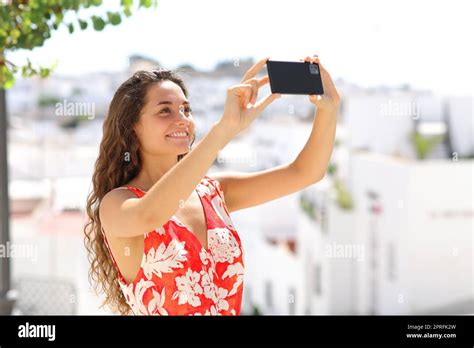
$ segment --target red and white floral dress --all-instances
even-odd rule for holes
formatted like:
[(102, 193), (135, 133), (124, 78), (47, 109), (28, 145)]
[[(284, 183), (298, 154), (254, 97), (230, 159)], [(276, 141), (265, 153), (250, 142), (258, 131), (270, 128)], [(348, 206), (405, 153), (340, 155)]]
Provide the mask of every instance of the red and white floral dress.
[[(104, 234), (104, 239), (119, 276), (118, 281), (133, 315), (239, 315), (241, 308), (244, 272), (243, 249), (240, 239), (234, 227), (226, 207), (220, 182), (206, 175), (196, 187), (205, 215), (207, 228), (208, 248), (206, 249), (192, 232), (174, 216), (164, 225), (144, 235), (144, 252), (140, 268), (133, 282), (127, 283), (119, 269)], [(142, 198), (146, 193), (137, 188), (126, 187)]]

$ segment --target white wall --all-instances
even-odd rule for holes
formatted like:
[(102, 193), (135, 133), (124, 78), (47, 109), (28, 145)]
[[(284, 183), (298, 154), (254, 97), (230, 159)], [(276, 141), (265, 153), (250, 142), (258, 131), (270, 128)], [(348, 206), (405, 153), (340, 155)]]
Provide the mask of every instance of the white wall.
[(451, 139), (453, 147), (453, 151), (458, 153), (461, 156), (465, 156), (474, 154), (474, 125), (473, 102), (473, 98), (468, 97), (449, 98), (449, 107), (451, 131)]
[[(474, 296), (472, 279), (473, 233), (472, 185), (473, 171), (473, 161), (452, 162), (448, 160), (423, 162), (399, 160), (393, 158), (371, 154), (355, 153), (351, 162), (351, 184), (356, 204), (356, 220), (355, 225), (357, 240), (367, 245), (367, 262), (362, 263), (357, 271), (358, 287), (357, 309), (361, 313), (370, 313), (372, 288), (371, 277), (372, 257), (376, 263), (376, 311), (381, 314), (392, 314), (415, 313)], [(369, 189), (378, 193), (380, 198), (376, 202), (383, 210), (377, 218), (368, 213), (370, 201), (366, 193)], [(389, 276), (390, 263), (389, 244), (393, 245), (394, 276), (391, 280)], [(376, 255), (373, 254), (370, 242), (370, 233), (374, 228), (377, 246)]]

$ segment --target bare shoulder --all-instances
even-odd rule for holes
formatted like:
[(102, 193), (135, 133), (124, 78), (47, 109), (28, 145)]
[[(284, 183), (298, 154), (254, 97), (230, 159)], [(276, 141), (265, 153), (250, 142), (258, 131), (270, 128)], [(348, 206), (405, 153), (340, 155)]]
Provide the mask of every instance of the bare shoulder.
[(137, 199), (137, 197), (134, 193), (129, 190), (125, 188), (118, 188), (110, 191), (103, 197), (100, 203), (99, 208), (99, 213), (102, 224), (106, 225), (113, 221), (121, 212), (121, 207), (124, 202), (130, 199)]
[(126, 188), (117, 188), (108, 192), (102, 199), (100, 204), (100, 208), (102, 209), (106, 209), (110, 207), (116, 206), (117, 204), (120, 205), (124, 201), (131, 198), (137, 198), (135, 194), (128, 189)]

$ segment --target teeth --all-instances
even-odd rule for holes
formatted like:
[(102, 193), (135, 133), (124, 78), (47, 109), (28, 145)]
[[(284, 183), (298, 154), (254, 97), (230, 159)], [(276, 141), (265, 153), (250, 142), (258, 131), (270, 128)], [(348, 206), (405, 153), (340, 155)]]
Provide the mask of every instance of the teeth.
[(185, 132), (177, 132), (173, 133), (166, 136), (173, 137), (186, 137), (187, 135), (187, 133)]

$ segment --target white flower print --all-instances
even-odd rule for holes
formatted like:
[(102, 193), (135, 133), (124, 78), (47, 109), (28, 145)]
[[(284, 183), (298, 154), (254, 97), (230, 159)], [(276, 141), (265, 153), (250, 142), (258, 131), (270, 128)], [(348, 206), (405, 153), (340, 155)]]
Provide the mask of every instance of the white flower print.
[(165, 308), (163, 308), (165, 301), (165, 288), (163, 288), (161, 294), (153, 289), (152, 290), (153, 295), (153, 299), (150, 300), (148, 304), (148, 313), (153, 314), (158, 313), (161, 315), (168, 315), (168, 313)]
[(163, 227), (159, 227), (154, 230), (154, 231), (158, 233), (160, 235), (164, 235), (165, 233), (165, 229)]
[(222, 279), (229, 277), (237, 276), (237, 277), (231, 290), (228, 295), (229, 297), (237, 292), (239, 286), (243, 283), (244, 275), (244, 268), (242, 264), (243, 263), (238, 262), (237, 263), (229, 265), (226, 270), (222, 275)]
[(127, 301), (131, 308), (133, 313), (136, 315), (149, 315), (147, 308), (143, 302), (143, 297), (146, 291), (150, 288), (154, 287), (156, 285), (152, 281), (141, 279), (136, 285), (134, 290), (133, 287), (133, 282), (127, 286), (120, 282), (119, 283)]
[(214, 301), (216, 305), (216, 309), (217, 311), (224, 310), (228, 310), (229, 308), (229, 304), (227, 300), (224, 299), (228, 296), (228, 290), (224, 288), (217, 288)]
[(214, 282), (213, 281), (213, 276), (212, 272), (206, 273), (208, 272), (202, 270), (201, 275), (202, 273), (201, 284), (204, 290), (204, 294), (206, 298), (210, 299), (214, 299), (215, 297), (216, 290), (216, 286)]
[(179, 297), (178, 304), (183, 304), (188, 303), (195, 307), (196, 307), (202, 304), (198, 295), (202, 294), (203, 290), (199, 282), (201, 275), (198, 273), (188, 269), (185, 275), (180, 277), (176, 277), (175, 280), (178, 289), (173, 295), (172, 299)]
[(216, 306), (212, 305), (210, 308), (210, 312), (209, 310), (206, 310), (205, 315), (209, 315), (216, 316), (221, 315), (218, 310)]
[[(213, 257), (203, 248), (202, 248), (200, 252), (200, 258), (203, 265), (208, 265), (209, 261), (210, 262), (209, 269), (213, 272), (209, 273), (212, 282), (213, 278), (213, 274), (217, 274), (215, 268), (215, 262)], [(207, 273), (207, 272), (204, 268), (201, 272), (201, 274)]]
[(211, 189), (210, 187), (205, 185), (206, 184), (199, 184), (196, 188), (197, 193), (202, 197), (206, 195), (211, 195), (212, 193)]
[(207, 265), (209, 261), (208, 259), (208, 255), (205, 249), (203, 248), (201, 248), (200, 255), (201, 262), (205, 265)]
[(148, 238), (150, 235), (150, 233), (155, 232), (159, 234), (160, 235), (164, 235), (165, 233), (165, 229), (163, 227), (159, 227), (157, 228), (153, 231), (151, 232), (145, 233), (145, 238)]
[(219, 217), (221, 219), (225, 222), (226, 225), (233, 229), (235, 229), (233, 225), (233, 223), (230, 217), (224, 208), (223, 204), (224, 204), (222, 199), (217, 195), (211, 201), (212, 206), (216, 213)]
[(203, 288), (205, 297), (212, 300), (215, 304), (214, 308), (217, 312), (220, 310), (228, 310), (229, 306), (228, 302), (224, 299), (229, 295), (227, 289), (218, 287), (213, 280), (213, 275), (211, 270), (209, 268), (209, 273), (205, 271), (200, 272), (202, 276), (201, 279), (201, 285)]
[(216, 262), (226, 262), (233, 263), (235, 257), (239, 257), (241, 254), (241, 250), (237, 241), (234, 236), (229, 229), (225, 228), (216, 228), (208, 230), (209, 236), (209, 246)]
[(157, 249), (150, 248), (146, 256), (146, 259), (143, 268), (144, 273), (147, 279), (151, 279), (153, 273), (160, 277), (161, 277), (163, 273), (169, 273), (173, 272), (173, 269), (179, 268), (183, 268), (182, 262), (187, 260), (186, 256), (187, 252), (184, 248), (185, 242), (180, 242), (173, 239), (166, 248), (165, 243), (161, 243)]

